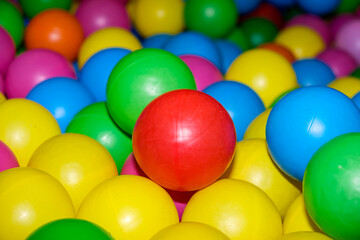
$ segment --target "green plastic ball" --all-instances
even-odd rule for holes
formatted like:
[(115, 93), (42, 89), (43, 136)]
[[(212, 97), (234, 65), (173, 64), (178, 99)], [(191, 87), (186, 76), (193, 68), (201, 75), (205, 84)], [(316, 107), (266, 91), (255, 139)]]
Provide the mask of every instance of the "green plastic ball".
[(153, 100), (157, 97), (167, 92), (178, 89), (196, 89), (195, 80), (190, 70), (184, 62), (178, 57), (164, 50), (148, 48), (138, 50), (129, 54), (119, 61), (119, 62), (114, 68), (109, 78), (107, 86), (107, 106), (111, 116), (120, 128), (124, 129), (128, 134), (132, 134), (136, 122), (143, 109)]
[(304, 197), (306, 208), (310, 216), (319, 227), (322, 230), (331, 237), (337, 240), (360, 240), (360, 156), (360, 133), (350, 133), (342, 135), (331, 140), (325, 144), (314, 154), (307, 167), (304, 178), (303, 187)]
[(352, 72), (351, 76), (356, 77), (360, 79), (360, 67), (358, 68), (353, 72)]
[(271, 22), (270, 21), (263, 18), (251, 18), (242, 23), (242, 28), (243, 30), (247, 36), (250, 42), (252, 48), (254, 48), (262, 44), (273, 41), (275, 38), (278, 32), (277, 27)]
[(96, 140), (101, 144), (109, 151), (113, 158), (116, 164), (119, 173), (120, 173), (123, 165), (128, 156), (132, 151), (132, 141), (130, 136), (122, 130), (114, 123), (109, 114), (106, 106), (105, 102), (99, 102), (88, 106), (82, 110), (73, 118), (68, 127), (66, 131), (68, 133), (76, 133), (85, 135), (90, 137)]
[(39, 13), (45, 10), (53, 8), (58, 8), (66, 10), (69, 10), (72, 1), (70, 0), (19, 0), (20, 3), (24, 11), (25, 15), (31, 18), (38, 14)]
[(22, 17), (20, 13), (13, 4), (5, 0), (0, 0), (0, 25), (4, 27), (14, 40), (16, 47), (20, 46), (21, 42), (22, 42), (24, 34), (24, 25)]
[(355, 12), (360, 5), (360, 0), (341, 0), (339, 5), (338, 6), (336, 10), (337, 13), (350, 13)]
[(237, 19), (237, 12), (235, 2), (232, 0), (187, 0), (185, 7), (185, 23), (189, 30), (197, 31), (214, 38), (218, 38), (223, 36), (235, 27)]
[(56, 220), (52, 222), (46, 224), (42, 226), (33, 232), (26, 240), (88, 240), (112, 240), (111, 235), (99, 226), (95, 224), (85, 220), (75, 219), (62, 219), (60, 220)]
[(235, 27), (230, 33), (225, 36), (225, 39), (235, 44), (239, 47), (244, 51), (248, 50), (251, 48), (251, 44), (246, 33), (245, 34), (244, 30), (238, 27)]

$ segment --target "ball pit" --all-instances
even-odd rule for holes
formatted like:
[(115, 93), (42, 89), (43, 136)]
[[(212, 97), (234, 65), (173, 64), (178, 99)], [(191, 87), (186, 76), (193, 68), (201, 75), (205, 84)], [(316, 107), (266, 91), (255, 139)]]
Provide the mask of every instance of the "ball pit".
[[(64, 0), (0, 0), (0, 223), (0, 239), (130, 239), (243, 239), (276, 240), (286, 239), (359, 240), (357, 208), (358, 138), (360, 131), (360, 87), (359, 32), (360, 0)], [(333, 143), (337, 139), (349, 135), (345, 143)], [(291, 178), (304, 179), (303, 189), (299, 188), (300, 183)], [(10, 179), (1, 177), (15, 173)]]
[[(229, 165), (234, 154), (236, 139), (235, 127), (229, 115), (219, 102), (208, 95), (194, 90), (175, 90), (162, 95), (150, 103), (144, 110), (137, 121), (133, 134), (133, 148), (135, 157), (141, 168), (152, 180), (166, 188), (177, 191), (191, 191), (200, 189), (212, 183), (221, 176)], [(204, 165), (207, 165), (207, 171), (203, 171)]]
[(27, 49), (48, 49), (59, 53), (70, 61), (74, 61), (76, 58), (82, 42), (84, 38), (82, 27), (75, 17), (66, 11), (57, 9), (50, 9), (40, 13), (30, 20), (25, 32), (25, 44)]
[(59, 77), (75, 78), (75, 72), (70, 62), (69, 62), (62, 56), (54, 51), (42, 49), (32, 49), (34, 50), (29, 50), (20, 55), (10, 64), (5, 81), (5, 89), (6, 93), (9, 98), (25, 98), (34, 87), (40, 83), (50, 78)]
[(78, 81), (73, 79), (67, 78), (51, 78), (35, 86), (29, 93), (26, 98), (40, 104), (48, 110), (52, 114), (59, 124), (62, 132), (66, 132), (65, 131), (70, 122), (79, 111), (85, 107), (95, 102), (95, 99), (89, 90)]

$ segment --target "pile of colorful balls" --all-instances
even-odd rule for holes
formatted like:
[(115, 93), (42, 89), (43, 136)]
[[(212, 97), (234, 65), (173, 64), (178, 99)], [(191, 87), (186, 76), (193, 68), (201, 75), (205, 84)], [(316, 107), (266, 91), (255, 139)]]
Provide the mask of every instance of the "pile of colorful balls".
[(17, 0), (0, 0), (0, 239), (7, 240), (222, 240), (360, 240), (360, 0)]

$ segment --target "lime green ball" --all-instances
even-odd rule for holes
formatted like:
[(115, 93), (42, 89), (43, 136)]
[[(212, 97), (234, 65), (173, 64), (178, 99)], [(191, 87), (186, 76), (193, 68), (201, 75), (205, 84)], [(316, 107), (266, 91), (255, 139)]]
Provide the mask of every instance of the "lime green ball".
[(247, 35), (242, 28), (237, 27), (235, 28), (225, 36), (225, 39), (235, 44), (239, 47), (244, 51), (248, 50), (252, 47), (251, 46), (250, 40), (249, 40)]
[(360, 0), (341, 0), (339, 5), (338, 6), (336, 10), (337, 13), (345, 13), (349, 12), (350, 13), (356, 11), (360, 4)]
[(304, 178), (303, 187), (304, 197), (306, 208), (310, 216), (319, 227), (327, 234), (331, 237), (338, 240), (360, 240), (360, 149), (360, 133), (350, 133), (342, 135), (331, 140), (325, 144), (314, 154), (307, 167)]
[(148, 48), (138, 50), (129, 54), (119, 61), (119, 62), (114, 68), (109, 78), (107, 86), (107, 106), (111, 116), (118, 126), (131, 135), (136, 122), (143, 109), (153, 100), (157, 97), (167, 92), (178, 89), (196, 89), (195, 80), (190, 70), (187, 66), (180, 58), (165, 50)]
[(270, 21), (263, 18), (251, 18), (242, 23), (242, 28), (243, 30), (247, 36), (250, 42), (252, 48), (254, 48), (262, 44), (273, 41), (275, 38), (278, 32), (277, 27), (271, 22)]
[(79, 112), (72, 120), (68, 126), (66, 133), (76, 133), (85, 135), (90, 137), (96, 140), (101, 144), (109, 151), (113, 158), (116, 164), (119, 174), (125, 161), (129, 155), (132, 151), (132, 143), (131, 136), (126, 133), (122, 130), (114, 123), (109, 114), (106, 106), (105, 102), (100, 102), (88, 106)]
[(28, 240), (74, 240), (109, 240), (113, 239), (110, 234), (103, 229), (99, 226), (95, 224), (85, 220), (77, 219), (62, 219), (53, 221), (42, 226), (33, 232), (27, 239)]
[(20, 13), (13, 4), (5, 0), (0, 0), (0, 25), (4, 27), (14, 40), (16, 47), (20, 46), (21, 42), (22, 42), (24, 34), (24, 25), (22, 17)]
[(53, 8), (61, 8), (59, 9), (69, 10), (71, 5), (72, 0), (19, 0), (20, 3), (24, 11), (25, 15), (31, 18), (33, 17), (39, 13), (45, 10)]
[(223, 36), (235, 27), (237, 19), (237, 15), (236, 6), (233, 0), (187, 0), (185, 7), (185, 23), (189, 30), (197, 31), (214, 38), (218, 38)]

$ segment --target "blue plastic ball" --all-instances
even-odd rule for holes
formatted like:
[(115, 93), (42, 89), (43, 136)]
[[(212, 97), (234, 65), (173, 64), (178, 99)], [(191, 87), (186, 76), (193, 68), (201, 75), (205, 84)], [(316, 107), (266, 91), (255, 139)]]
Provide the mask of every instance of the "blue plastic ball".
[(360, 111), (350, 98), (338, 91), (327, 87), (304, 87), (295, 90), (286, 95), (275, 105), (270, 113), (267, 123), (266, 130), (266, 138), (269, 151), (273, 159), (280, 168), (290, 176), (298, 180), (302, 181), (306, 167), (312, 156), (321, 146), (333, 138), (346, 133), (355, 132), (360, 132)]
[(360, 92), (358, 92), (352, 99), (353, 101), (360, 110)]
[(95, 54), (86, 62), (81, 71), (80, 76), (80, 82), (89, 89), (96, 99), (97, 102), (106, 101), (106, 90), (108, 79), (113, 69), (118, 62), (125, 56), (131, 52), (129, 50), (121, 48), (109, 48), (104, 50), (100, 51)]
[(323, 15), (328, 14), (334, 11), (337, 7), (340, 4), (341, 0), (297, 0), (299, 6), (305, 11), (309, 13), (319, 15)]
[(217, 46), (220, 53), (221, 61), (222, 62), (220, 70), (224, 75), (231, 64), (243, 51), (235, 44), (226, 40), (218, 40), (215, 42)]
[(143, 46), (143, 48), (156, 48), (163, 49), (163, 47), (168, 40), (173, 36), (169, 34), (157, 34), (143, 40), (142, 44)]
[(163, 49), (168, 51), (178, 56), (181, 55), (190, 54), (197, 55), (203, 57), (214, 63), (220, 70), (221, 66), (221, 60), (220, 53), (214, 41), (205, 35), (197, 32), (187, 31), (189, 32), (184, 32), (176, 35), (169, 39), (164, 45)]
[(84, 86), (77, 80), (61, 77), (49, 79), (39, 84), (32, 89), (26, 98), (30, 100), (34, 101), (40, 104), (50, 111), (57, 121), (63, 133), (65, 132), (68, 125), (73, 118), (80, 110), (89, 105), (95, 102), (95, 99), (89, 90)]
[(80, 76), (80, 72), (79, 67), (77, 61), (74, 61), (72, 64), (73, 67), (75, 71), (76, 77), (78, 80)]
[(323, 62), (319, 60), (315, 59), (302, 59), (304, 60), (300, 60), (293, 63), (293, 67), (295, 71), (298, 83), (302, 86), (326, 86), (336, 78), (335, 74), (333, 72), (330, 67)]
[(284, 8), (291, 7), (296, 4), (296, 0), (268, 0), (266, 1), (280, 8)]
[(211, 85), (202, 91), (213, 97), (226, 109), (233, 121), (235, 126), (237, 137), (237, 141), (241, 141), (248, 126), (256, 116), (257, 116), (265, 110), (264, 104), (260, 98), (252, 89), (245, 85), (241, 83), (233, 81), (222, 81)]
[(239, 14), (243, 14), (248, 13), (256, 9), (260, 4), (263, 0), (235, 0), (236, 7)]

